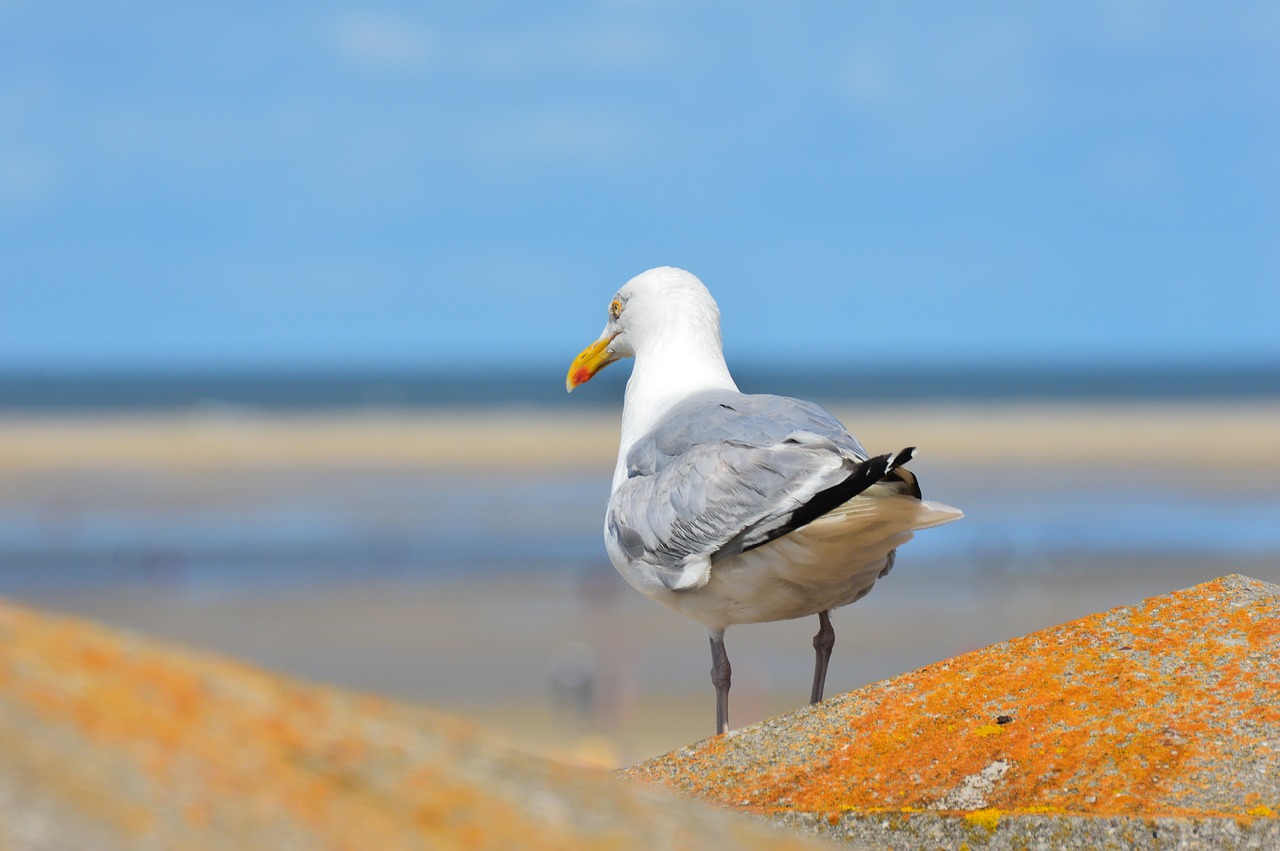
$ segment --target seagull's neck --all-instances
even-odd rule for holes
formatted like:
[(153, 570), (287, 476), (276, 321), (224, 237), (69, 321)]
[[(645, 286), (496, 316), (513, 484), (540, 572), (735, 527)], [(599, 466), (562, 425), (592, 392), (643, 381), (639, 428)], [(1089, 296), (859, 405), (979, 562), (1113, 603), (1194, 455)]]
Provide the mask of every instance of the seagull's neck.
[(717, 334), (714, 338), (700, 338), (692, 335), (656, 339), (643, 349), (636, 352), (632, 374), (626, 388), (622, 418), (619, 454), (613, 482), (615, 488), (626, 476), (626, 458), (633, 445), (657, 424), (671, 407), (694, 394), (711, 390), (738, 391), (737, 386), (728, 370)]

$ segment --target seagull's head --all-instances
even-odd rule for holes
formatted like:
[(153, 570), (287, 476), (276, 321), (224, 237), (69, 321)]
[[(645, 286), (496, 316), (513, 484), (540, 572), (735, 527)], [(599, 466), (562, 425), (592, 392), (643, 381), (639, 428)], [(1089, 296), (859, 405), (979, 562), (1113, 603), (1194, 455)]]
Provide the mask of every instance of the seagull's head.
[(709, 292), (699, 279), (689, 272), (673, 267), (658, 267), (647, 271), (630, 280), (615, 294), (608, 307), (608, 321), (600, 337), (574, 359), (567, 374), (566, 387), (568, 391), (588, 381), (605, 366), (666, 341), (686, 343), (707, 343), (719, 351), (721, 343), (719, 309)]

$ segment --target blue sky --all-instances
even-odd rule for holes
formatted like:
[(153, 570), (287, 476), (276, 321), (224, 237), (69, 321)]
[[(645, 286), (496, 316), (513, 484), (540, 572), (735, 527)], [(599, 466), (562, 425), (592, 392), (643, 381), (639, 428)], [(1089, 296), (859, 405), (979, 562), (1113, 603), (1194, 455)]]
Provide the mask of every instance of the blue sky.
[(151, 367), (562, 367), (601, 328), (610, 294), (629, 277), (655, 264), (683, 265), (701, 276), (721, 302), (730, 359), (805, 364), (1280, 362), (1280, 8), (1272, 3), (599, 3), (279, 4), (46, 3), (0, 0), (0, 369)]

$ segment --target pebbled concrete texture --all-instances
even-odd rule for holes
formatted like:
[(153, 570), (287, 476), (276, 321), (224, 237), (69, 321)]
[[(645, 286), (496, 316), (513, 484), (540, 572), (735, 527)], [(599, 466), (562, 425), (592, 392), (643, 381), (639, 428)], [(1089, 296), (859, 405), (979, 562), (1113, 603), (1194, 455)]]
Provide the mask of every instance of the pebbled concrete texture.
[(639, 764), (620, 773), (805, 830), (865, 847), (1066, 848), (1280, 848), (1280, 587), (1239, 576), (1227, 577), (1082, 619), (960, 656)]
[(0, 850), (202, 849), (697, 848), (812, 848), (820, 841), (649, 788), (617, 781), (604, 772), (538, 758), (484, 734), (466, 721), (374, 697), (298, 682), (226, 659), (182, 650), (141, 636), (0, 601)]

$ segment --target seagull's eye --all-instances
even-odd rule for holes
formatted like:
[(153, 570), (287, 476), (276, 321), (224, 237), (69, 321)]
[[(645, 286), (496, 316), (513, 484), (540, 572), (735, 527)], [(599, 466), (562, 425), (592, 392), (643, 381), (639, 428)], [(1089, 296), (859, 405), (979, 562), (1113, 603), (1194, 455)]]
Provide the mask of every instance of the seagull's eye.
[(609, 309), (609, 314), (612, 320), (616, 320), (618, 319), (622, 310), (622, 303), (620, 299), (614, 299), (611, 303)]

